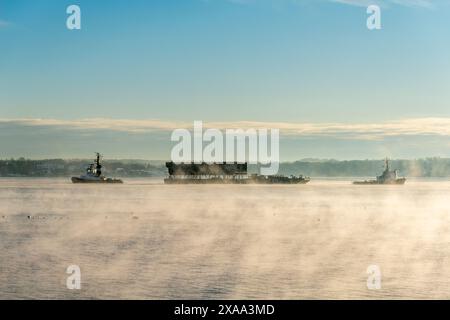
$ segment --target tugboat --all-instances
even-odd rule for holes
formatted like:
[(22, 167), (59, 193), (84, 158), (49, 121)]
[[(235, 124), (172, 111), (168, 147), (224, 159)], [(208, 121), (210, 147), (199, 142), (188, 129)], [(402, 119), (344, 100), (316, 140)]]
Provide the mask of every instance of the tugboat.
[(405, 184), (406, 180), (407, 179), (403, 177), (399, 178), (398, 175), (398, 170), (390, 170), (388, 158), (385, 161), (385, 169), (383, 173), (379, 176), (376, 177), (376, 180), (357, 181), (353, 182), (353, 184), (358, 185), (401, 185)]
[(118, 179), (108, 178), (102, 176), (102, 166), (100, 162), (101, 157), (100, 153), (96, 153), (96, 158), (95, 163), (90, 164), (88, 168), (86, 170), (86, 174), (79, 177), (72, 177), (71, 179), (73, 183), (119, 183), (119, 184), (123, 183), (123, 181)]

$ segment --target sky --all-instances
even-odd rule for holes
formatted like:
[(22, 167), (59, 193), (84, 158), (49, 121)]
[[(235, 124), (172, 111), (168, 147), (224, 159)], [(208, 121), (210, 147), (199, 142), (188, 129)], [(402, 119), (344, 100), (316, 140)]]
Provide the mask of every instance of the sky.
[[(281, 135), (280, 151), (283, 162), (306, 158), (363, 159), (370, 158), (412, 158), (433, 156), (450, 157), (450, 58), (450, 0), (150, 0), (117, 1), (91, 0), (0, 0), (0, 158), (24, 156), (28, 158), (87, 157), (100, 150), (108, 158), (168, 159), (171, 149), (170, 132), (177, 128), (192, 128), (194, 120), (201, 120), (209, 127), (256, 127), (279, 128)], [(374, 3), (381, 7), (382, 30), (368, 30), (366, 7)], [(81, 30), (68, 30), (66, 8), (74, 3), (81, 8)]]

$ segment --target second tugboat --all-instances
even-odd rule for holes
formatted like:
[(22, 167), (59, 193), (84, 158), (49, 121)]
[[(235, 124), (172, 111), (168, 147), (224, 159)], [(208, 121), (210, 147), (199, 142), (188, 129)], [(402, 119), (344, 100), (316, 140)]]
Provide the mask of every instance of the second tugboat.
[(407, 179), (403, 177), (399, 178), (398, 175), (398, 170), (390, 170), (388, 158), (385, 161), (385, 169), (382, 175), (376, 177), (376, 180), (357, 181), (353, 182), (353, 184), (358, 185), (401, 185), (405, 184), (406, 180)]
[(95, 163), (90, 164), (88, 168), (86, 170), (86, 174), (79, 177), (72, 177), (71, 179), (73, 183), (119, 183), (119, 184), (123, 183), (123, 181), (118, 179), (107, 178), (103, 176), (102, 175), (102, 166), (100, 162), (101, 155), (98, 153), (96, 153), (96, 158)]

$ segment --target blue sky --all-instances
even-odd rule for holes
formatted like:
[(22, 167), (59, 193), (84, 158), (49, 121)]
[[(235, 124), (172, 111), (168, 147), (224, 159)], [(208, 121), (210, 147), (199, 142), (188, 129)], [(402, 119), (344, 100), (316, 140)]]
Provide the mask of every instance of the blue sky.
[[(252, 121), (282, 128), (282, 160), (291, 160), (306, 157), (339, 158), (450, 156), (450, 146), (445, 128), (450, 115), (450, 1), (404, 0), (367, 1), (349, 0), (158, 0), (108, 1), (0, 0), (0, 135), (0, 156), (53, 157), (81, 157), (103, 148), (110, 157), (167, 158), (170, 151), (170, 128), (197, 120), (233, 125), (241, 121)], [(366, 5), (377, 2), (382, 8), (382, 31), (369, 31), (366, 27)], [(80, 5), (82, 14), (82, 30), (71, 31), (66, 28), (66, 7), (71, 4)], [(360, 125), (376, 126), (377, 135), (361, 136)], [(79, 125), (78, 121), (89, 118), (103, 118), (101, 129), (91, 123)], [(145, 134), (129, 127), (147, 125)], [(305, 132), (299, 129), (303, 124), (317, 129)], [(122, 120), (149, 122), (124, 125)], [(336, 125), (341, 126), (330, 133), (329, 128)]]

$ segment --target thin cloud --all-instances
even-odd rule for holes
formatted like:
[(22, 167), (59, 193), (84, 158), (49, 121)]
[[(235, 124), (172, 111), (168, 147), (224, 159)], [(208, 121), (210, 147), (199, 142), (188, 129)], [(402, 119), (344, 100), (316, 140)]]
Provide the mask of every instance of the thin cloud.
[[(372, 5), (378, 5), (384, 7), (388, 7), (394, 5), (409, 7), (427, 8), (431, 8), (435, 7), (438, 3), (448, 3), (448, 0), (383, 0), (320, 0), (322, 2), (328, 2), (346, 5), (365, 7)], [(296, 4), (302, 4), (306, 3), (310, 4), (315, 2), (319, 2), (319, 0), (311, 1), (312, 0), (226, 0), (226, 1), (237, 4), (266, 3), (271, 3), (282, 2)]]
[(185, 123), (154, 120), (141, 120), (119, 119), (92, 118), (88, 119), (72, 120), (48, 119), (30, 119), (0, 119), (0, 125), (4, 124), (31, 127), (56, 127), (71, 130), (101, 130), (120, 131), (132, 133), (141, 133), (155, 131), (164, 131), (173, 130), (173, 128), (183, 126)]
[(434, 3), (430, 0), (330, 0), (330, 1), (343, 4), (358, 6), (362, 6), (366, 7), (372, 4), (380, 5), (385, 7), (391, 5), (398, 5), (410, 7), (415, 7), (430, 8), (434, 7)]
[[(231, 129), (248, 129), (252, 128), (259, 129), (279, 129), (281, 134), (286, 137), (328, 137), (336, 139), (381, 140), (389, 137), (408, 136), (450, 136), (450, 118), (413, 118), (393, 121), (374, 123), (314, 123), (268, 122), (243, 121), (231, 122), (203, 122), (204, 128)], [(169, 132), (178, 128), (192, 129), (193, 123), (187, 122), (155, 120), (111, 119), (100, 118), (96, 119), (67, 120), (51, 119), (0, 119), (0, 132), (8, 127), (25, 127), (56, 128), (62, 130), (95, 131), (111, 131), (138, 134), (157, 132)]]
[[(392, 0), (392, 3), (401, 5), (406, 6), (413, 7), (417, 7), (432, 8), (440, 1), (422, 0)], [(446, 1), (441, 1), (444, 2)]]

